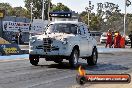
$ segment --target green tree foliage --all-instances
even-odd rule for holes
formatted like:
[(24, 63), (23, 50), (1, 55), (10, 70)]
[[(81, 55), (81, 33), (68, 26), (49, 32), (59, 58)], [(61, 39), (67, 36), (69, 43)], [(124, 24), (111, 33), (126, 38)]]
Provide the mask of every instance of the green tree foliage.
[(57, 5), (54, 5), (51, 11), (55, 12), (62, 11), (66, 11), (67, 12), (71, 10), (68, 8), (68, 7), (61, 3), (57, 3)]
[[(31, 11), (31, 3), (32, 1), (33, 9), (32, 7), (33, 13), (33, 18), (40, 18), (38, 19), (42, 18), (42, 4), (43, 6), (42, 0), (25, 0), (24, 3), (25, 1), (25, 6), (30, 13)], [(45, 20), (49, 19), (48, 18), (48, 6), (50, 3), (50, 8), (52, 8), (52, 2), (51, 4), (50, 0), (45, 0), (44, 5), (45, 3), (45, 11), (44, 12), (45, 16)]]
[(100, 24), (101, 26), (100, 22), (100, 18), (99, 17), (94, 15), (91, 19), (90, 24), (90, 26), (92, 29), (93, 30), (99, 31), (100, 29)]
[(128, 30), (129, 32), (132, 31), (132, 21), (130, 22), (129, 22), (128, 26)]
[(25, 9), (21, 7), (14, 7), (11, 13), (12, 16), (21, 17), (25, 17), (30, 18), (30, 13)]
[(8, 3), (0, 3), (0, 8), (1, 10), (5, 10), (6, 14), (6, 15), (10, 15), (10, 13), (11, 13), (13, 9), (11, 5)]
[[(95, 13), (90, 13), (90, 29), (92, 30), (105, 32), (106, 31), (110, 28), (114, 30), (118, 30), (123, 33), (124, 29), (124, 14), (119, 12), (121, 11), (120, 10), (117, 4), (116, 6), (114, 3), (109, 3), (112, 5), (110, 6), (108, 5), (107, 7), (108, 2), (107, 1), (106, 5), (105, 5), (101, 3), (97, 4), (99, 6), (96, 11), (97, 11), (95, 15)], [(132, 31), (132, 14), (128, 13), (130, 14), (127, 14), (126, 19), (126, 33), (129, 33), (127, 32)], [(79, 15), (80, 17), (82, 22), (86, 22), (84, 23), (88, 24), (88, 18), (87, 13), (88, 12), (84, 11)]]
[(6, 14), (4, 15), (9, 16), (23, 17), (28, 17), (29, 18), (30, 16), (29, 12), (25, 9), (21, 7), (13, 7), (8, 3), (0, 3), (0, 8), (1, 10), (5, 10)]
[(79, 14), (79, 16), (82, 22), (86, 23), (87, 24), (88, 24), (87, 19), (87, 13), (88, 12), (84, 11), (83, 12)]
[[(96, 31), (100, 30), (101, 21), (100, 23), (101, 19), (100, 17), (95, 15), (95, 13), (91, 13), (89, 18), (91, 19), (89, 19), (90, 23), (90, 30), (96, 30)], [(82, 22), (86, 23), (87, 25), (88, 23), (88, 15), (86, 11), (84, 11), (79, 15), (80, 17)]]
[[(122, 25), (123, 24), (118, 22), (122, 22), (122, 17), (120, 13), (121, 9), (120, 11), (119, 6), (113, 3), (107, 2), (103, 3), (105, 4), (100, 3), (96, 4), (98, 5), (97, 11), (97, 15), (102, 18), (100, 29), (103, 31), (106, 31), (110, 28), (114, 29), (112, 30), (117, 30), (123, 28), (121, 27)], [(118, 27), (119, 25), (120, 27), (121, 28)]]

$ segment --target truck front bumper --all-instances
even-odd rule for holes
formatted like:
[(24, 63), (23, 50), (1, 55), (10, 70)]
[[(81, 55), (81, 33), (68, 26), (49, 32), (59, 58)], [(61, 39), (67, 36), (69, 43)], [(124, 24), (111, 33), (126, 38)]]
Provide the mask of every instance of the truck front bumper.
[(53, 56), (70, 56), (70, 52), (67, 50), (58, 50), (47, 52), (46, 52), (42, 49), (36, 49), (32, 50), (29, 50), (29, 54), (34, 55), (47, 56), (47, 57), (50, 56), (48, 57)]
[(57, 59), (67, 59), (67, 61), (70, 57), (69, 56), (61, 55), (43, 55), (37, 54), (33, 55), (35, 54), (30, 54), (30, 56), (32, 56), (33, 58), (33, 56), (41, 58), (44, 58), (49, 61), (53, 61)]

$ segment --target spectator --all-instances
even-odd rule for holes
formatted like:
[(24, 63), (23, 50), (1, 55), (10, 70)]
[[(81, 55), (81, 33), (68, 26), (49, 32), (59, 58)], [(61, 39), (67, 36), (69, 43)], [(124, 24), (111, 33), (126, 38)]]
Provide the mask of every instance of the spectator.
[(19, 32), (17, 34), (19, 40), (19, 44), (20, 44), (24, 43), (22, 41), (22, 31), (20, 29)]
[(116, 31), (115, 33), (114, 42), (114, 48), (121, 48), (120, 45), (121, 36), (119, 32), (120, 31)]
[(114, 48), (114, 30), (112, 30), (112, 42), (111, 47)]
[(15, 34), (16, 43), (18, 44), (19, 42), (18, 38), (19, 39), (18, 33)]
[(109, 44), (109, 48), (111, 48), (112, 42), (112, 35), (111, 30), (108, 30), (107, 35), (106, 46), (105, 45), (106, 49)]
[(12, 43), (17, 43), (17, 39), (16, 39), (15, 35), (12, 35)]

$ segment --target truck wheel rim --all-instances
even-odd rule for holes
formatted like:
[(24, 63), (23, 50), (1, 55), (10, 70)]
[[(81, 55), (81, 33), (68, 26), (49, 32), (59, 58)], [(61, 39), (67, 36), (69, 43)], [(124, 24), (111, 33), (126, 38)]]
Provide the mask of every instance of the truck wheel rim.
[(78, 52), (76, 50), (74, 53), (74, 64), (75, 66), (78, 62), (78, 57), (79, 59), (78, 55)]
[(93, 62), (96, 63), (97, 58), (96, 53), (95, 51), (93, 54)]

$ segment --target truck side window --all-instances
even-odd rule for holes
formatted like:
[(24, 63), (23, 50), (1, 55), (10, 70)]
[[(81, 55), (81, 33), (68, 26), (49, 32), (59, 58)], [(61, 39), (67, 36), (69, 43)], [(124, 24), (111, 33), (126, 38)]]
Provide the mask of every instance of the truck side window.
[(79, 28), (79, 32), (81, 35), (85, 35), (85, 31), (83, 26), (81, 25)]

